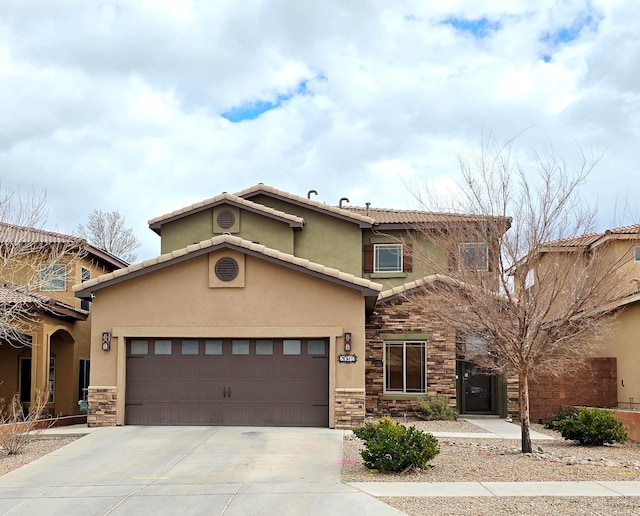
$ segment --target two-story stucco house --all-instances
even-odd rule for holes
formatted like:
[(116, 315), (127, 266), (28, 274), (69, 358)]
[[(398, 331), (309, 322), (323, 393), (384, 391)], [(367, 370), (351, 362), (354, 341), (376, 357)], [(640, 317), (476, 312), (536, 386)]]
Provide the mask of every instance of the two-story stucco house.
[[(434, 246), (420, 228), (474, 223), (474, 217), (398, 210), (336, 207), (301, 197), (261, 184), (235, 194), (225, 193), (149, 221), (149, 227), (161, 237), (161, 254), (156, 258), (92, 279), (74, 288), (77, 297), (92, 302), (92, 365), (89, 392), (89, 425), (168, 424), (320, 426), (347, 428), (361, 424), (367, 415), (410, 412), (419, 396), (444, 396), (466, 413), (506, 414), (507, 385), (502, 379), (483, 374), (460, 356), (456, 330), (430, 320), (428, 305), (413, 306), (404, 293), (420, 290), (428, 297), (428, 283), (439, 280), (416, 253), (417, 248), (448, 261), (449, 253)], [(488, 271), (489, 243), (475, 240), (459, 248)]]
[[(38, 391), (50, 390), (47, 410), (53, 415), (73, 415), (79, 413), (78, 401), (82, 399), (89, 382), (90, 360), (90, 329), (89, 304), (73, 296), (72, 286), (125, 266), (125, 262), (79, 238), (39, 229), (0, 223), (0, 243), (4, 260), (9, 262), (2, 270), (7, 276), (0, 275), (0, 308), (8, 312), (16, 305), (21, 305), (20, 314), (26, 315), (30, 322), (21, 338), (11, 339), (10, 335), (0, 341), (0, 397), (8, 403), (16, 392), (26, 408)], [(28, 262), (29, 275), (39, 276), (33, 288), (25, 289), (22, 264)], [(52, 259), (51, 248), (63, 249), (61, 256)], [(19, 244), (23, 250), (19, 256), (10, 250)], [(11, 268), (11, 260), (19, 263)]]

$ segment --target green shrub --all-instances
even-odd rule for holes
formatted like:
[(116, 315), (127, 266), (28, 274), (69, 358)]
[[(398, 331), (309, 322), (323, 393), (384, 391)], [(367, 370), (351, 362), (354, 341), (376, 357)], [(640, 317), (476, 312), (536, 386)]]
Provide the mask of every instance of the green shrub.
[(595, 446), (617, 442), (625, 442), (627, 439), (627, 434), (623, 424), (614, 415), (610, 410), (595, 408), (580, 408), (575, 415), (558, 422), (555, 427), (561, 434), (564, 439), (577, 441), (583, 445)]
[(388, 472), (407, 471), (418, 468), (425, 468), (428, 462), (434, 458), (440, 451), (437, 439), (431, 434), (420, 431), (413, 426), (407, 427), (393, 422), (390, 417), (385, 417), (380, 421), (368, 423), (363, 427), (354, 429), (354, 434), (365, 442), (365, 448), (361, 451), (361, 455), (367, 468)]
[(458, 411), (449, 406), (447, 400), (443, 398), (434, 398), (428, 397), (423, 400), (421, 398), (418, 402), (418, 409), (415, 413), (416, 417), (425, 420), (457, 420), (458, 416)]
[(573, 417), (577, 414), (578, 410), (576, 407), (568, 406), (562, 406), (560, 410), (549, 419), (545, 425), (545, 428), (555, 430), (560, 422), (566, 419)]

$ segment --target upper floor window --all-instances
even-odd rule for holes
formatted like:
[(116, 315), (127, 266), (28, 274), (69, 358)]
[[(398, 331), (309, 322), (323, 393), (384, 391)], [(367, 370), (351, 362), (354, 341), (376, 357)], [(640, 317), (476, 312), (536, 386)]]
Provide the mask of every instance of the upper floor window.
[(479, 242), (481, 243), (464, 243), (460, 245), (460, 251), (464, 268), (468, 270), (483, 271), (489, 271), (488, 254), (488, 247), (486, 243)]
[(40, 291), (62, 291), (66, 290), (66, 266), (63, 264), (53, 264), (51, 265), (42, 265), (40, 268)]
[(81, 267), (81, 282), (89, 281), (91, 278), (91, 270), (85, 267)]
[(635, 256), (635, 261), (636, 261), (640, 262), (640, 246), (636, 246), (634, 250)]
[(403, 272), (403, 248), (402, 244), (374, 244), (374, 272)]
[(382, 243), (378, 244), (367, 244), (364, 246), (363, 265), (363, 273), (403, 273), (412, 272), (412, 244), (403, 243)]

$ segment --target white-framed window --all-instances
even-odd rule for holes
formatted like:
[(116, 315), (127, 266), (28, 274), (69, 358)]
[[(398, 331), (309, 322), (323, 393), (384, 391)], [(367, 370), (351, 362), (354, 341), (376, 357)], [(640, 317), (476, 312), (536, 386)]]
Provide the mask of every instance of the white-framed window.
[(488, 247), (486, 243), (480, 242), (475, 242), (473, 243), (464, 243), (460, 245), (460, 251), (463, 267), (468, 270), (483, 271), (488, 271), (489, 267), (488, 254)]
[(426, 392), (426, 341), (384, 341), (384, 391), (390, 393), (417, 394)]
[(640, 262), (640, 246), (636, 246), (634, 249), (634, 257), (636, 262)]
[(91, 271), (89, 268), (85, 267), (81, 267), (81, 282), (89, 281), (91, 278)]
[(403, 272), (403, 244), (374, 244), (374, 273), (387, 272)]
[(66, 290), (66, 265), (62, 264), (52, 264), (48, 265), (40, 265), (40, 291), (62, 291)]

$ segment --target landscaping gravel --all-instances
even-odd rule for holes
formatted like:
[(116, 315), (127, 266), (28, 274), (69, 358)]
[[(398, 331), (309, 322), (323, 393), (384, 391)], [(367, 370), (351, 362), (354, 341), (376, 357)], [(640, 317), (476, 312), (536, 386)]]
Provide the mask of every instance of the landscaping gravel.
[[(533, 441), (534, 453), (521, 454), (519, 440), (472, 438), (439, 438), (440, 450), (428, 469), (403, 473), (382, 473), (366, 469), (360, 456), (362, 442), (352, 434), (345, 435), (343, 453), (343, 481), (348, 482), (479, 482), (502, 481), (510, 482), (527, 481), (593, 481), (640, 480), (640, 446), (635, 443), (616, 444), (611, 446), (587, 447), (563, 440), (559, 434), (540, 425), (532, 425), (532, 430), (554, 436), (554, 441)], [(640, 499), (629, 497), (576, 498), (572, 497), (477, 497), (439, 498), (383, 498), (385, 502), (409, 514), (422, 515), (455, 513), (468, 514), (638, 514), (640, 510)], [(406, 422), (426, 432), (465, 432), (470, 422), (431, 421)]]
[(25, 447), (18, 454), (14, 455), (5, 456), (3, 450), (0, 448), (0, 476), (16, 469), (60, 448), (74, 441), (78, 437), (57, 437), (53, 438), (41, 437), (33, 437)]

